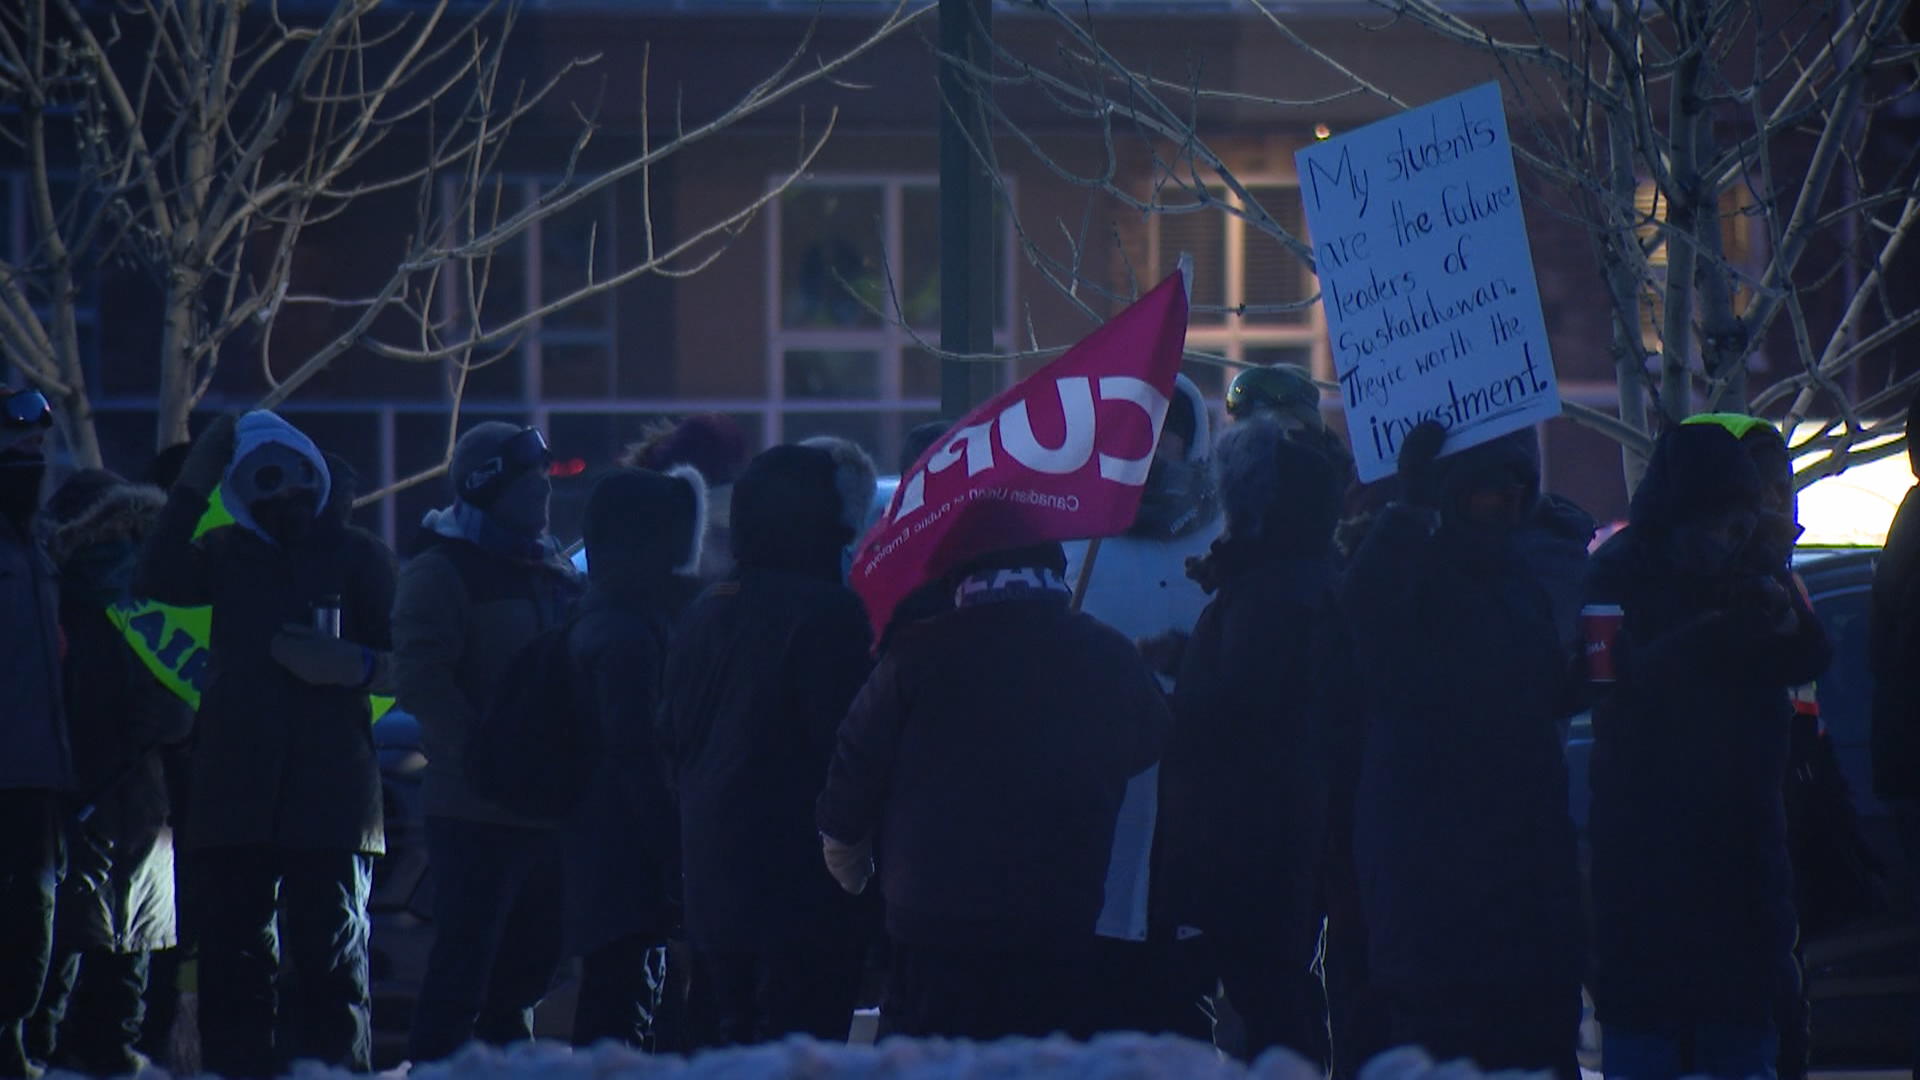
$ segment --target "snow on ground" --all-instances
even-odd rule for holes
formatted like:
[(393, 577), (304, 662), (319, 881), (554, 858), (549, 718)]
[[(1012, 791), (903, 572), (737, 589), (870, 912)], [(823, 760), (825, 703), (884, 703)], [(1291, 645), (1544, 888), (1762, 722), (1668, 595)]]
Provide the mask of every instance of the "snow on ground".
[[(1248, 1080), (1320, 1080), (1320, 1073), (1290, 1051), (1272, 1050), (1248, 1068), (1222, 1058), (1206, 1044), (1166, 1036), (1108, 1035), (1086, 1045), (1058, 1037), (1043, 1040), (1015, 1039), (983, 1044), (938, 1040), (889, 1039), (874, 1047), (827, 1044), (800, 1037), (769, 1045), (704, 1052), (693, 1057), (651, 1056), (607, 1043), (586, 1052), (548, 1041), (499, 1050), (472, 1045), (447, 1062), (381, 1075), (389, 1080), (634, 1080), (811, 1080), (819, 1078), (862, 1080)], [(1401, 1049), (1381, 1056), (1365, 1067), (1359, 1080), (1478, 1080), (1485, 1075), (1464, 1063), (1437, 1065), (1416, 1049)], [(366, 1080), (349, 1073), (308, 1063), (295, 1067), (291, 1080)], [(142, 1074), (152, 1080), (164, 1080), (164, 1073)]]

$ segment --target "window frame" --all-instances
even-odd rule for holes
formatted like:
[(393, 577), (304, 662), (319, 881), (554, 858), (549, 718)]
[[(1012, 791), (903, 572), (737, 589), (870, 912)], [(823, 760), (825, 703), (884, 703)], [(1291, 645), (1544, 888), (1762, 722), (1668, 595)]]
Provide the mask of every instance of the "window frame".
[[(1304, 319), (1294, 324), (1248, 322), (1244, 317), (1227, 314), (1217, 323), (1190, 322), (1187, 337), (1188, 347), (1224, 356), (1230, 361), (1225, 370), (1226, 383), (1251, 364), (1243, 360), (1249, 348), (1301, 348), (1306, 351), (1309, 367), (1316, 379), (1331, 380), (1332, 366), (1327, 339), (1323, 304), (1316, 301), (1303, 308)], [(1251, 228), (1241, 214), (1222, 209), (1218, 213), (1224, 233), (1222, 237), (1227, 279), (1222, 292), (1224, 306), (1230, 307), (1245, 302), (1246, 240)], [(1253, 173), (1236, 177), (1243, 188), (1287, 188), (1297, 196), (1300, 190), (1297, 174), (1283, 172)], [(1148, 239), (1149, 264), (1155, 268), (1169, 266), (1177, 252), (1164, 251), (1162, 225), (1166, 215), (1156, 214), (1149, 218)], [(1238, 195), (1225, 188), (1209, 188), (1209, 195), (1236, 211), (1244, 206)], [(1317, 297), (1320, 288), (1312, 271), (1301, 263), (1305, 295)]]
[[(869, 413), (886, 415), (886, 423), (899, 427), (902, 415), (940, 411), (939, 396), (905, 396), (905, 355), (925, 343), (938, 348), (938, 328), (908, 328), (901, 306), (900, 280), (905, 250), (905, 196), (908, 188), (938, 189), (938, 175), (924, 170), (823, 172), (791, 185), (788, 190), (877, 188), (881, 189), (882, 254), (892, 282), (886, 302), (891, 311), (873, 327), (789, 328), (784, 324), (783, 253), (782, 241), (784, 198), (769, 201), (764, 255), (765, 393), (761, 408), (766, 445), (784, 442), (787, 417), (795, 415)], [(872, 398), (792, 397), (788, 395), (785, 358), (788, 351), (873, 352), (879, 356), (878, 393)], [(995, 349), (1012, 351), (1017, 269), (1012, 210), (1001, 223), (1001, 325), (994, 330)], [(1004, 183), (1006, 201), (1016, 197), (1011, 179)], [(769, 174), (769, 186), (786, 182), (785, 174)], [(1002, 363), (998, 374), (1004, 383), (1011, 365)], [(891, 442), (896, 444), (905, 431), (894, 431)], [(882, 452), (893, 447), (885, 445), (868, 449)]]
[[(603, 400), (609, 403), (620, 401), (618, 375), (620, 308), (609, 293), (606, 298), (607, 317), (604, 330), (548, 326), (542, 318), (522, 336), (518, 348), (522, 390), (516, 398), (488, 396), (471, 398), (476, 405), (493, 406), (523, 405), (540, 411), (547, 397), (543, 365), (546, 346), (599, 346), (605, 354), (603, 397), (568, 394), (567, 401)], [(536, 218), (514, 244), (504, 245), (495, 252), (496, 260), (517, 248), (516, 258), (521, 260), (520, 312), (531, 311), (540, 306), (544, 272), (541, 247), (546, 220)], [(617, 264), (619, 202), (617, 185), (608, 185), (593, 196), (601, 201), (602, 227), (595, 236), (593, 281), (609, 280)], [(523, 208), (537, 200), (543, 191), (566, 178), (560, 172), (530, 171), (504, 171), (496, 179), (517, 187)], [(441, 317), (448, 325), (469, 326), (464, 294), (451, 279), (440, 288)], [(440, 181), (439, 193), (443, 207), (452, 206), (458, 177), (444, 174)], [(450, 276), (458, 274), (458, 267), (450, 262), (442, 271)], [(443, 366), (450, 380), (454, 364), (450, 359)]]

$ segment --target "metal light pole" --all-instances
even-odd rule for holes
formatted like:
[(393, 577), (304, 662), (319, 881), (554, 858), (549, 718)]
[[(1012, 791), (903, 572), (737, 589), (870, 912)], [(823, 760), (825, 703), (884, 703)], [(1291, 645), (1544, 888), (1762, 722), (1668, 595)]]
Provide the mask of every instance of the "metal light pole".
[[(992, 351), (997, 302), (992, 178), (975, 147), (985, 147), (988, 135), (985, 110), (978, 96), (989, 90), (967, 70), (991, 68), (990, 32), (991, 0), (939, 0), (940, 46), (944, 57), (939, 74), (940, 105), (940, 217), (941, 347), (946, 353), (979, 354)], [(941, 363), (941, 405), (944, 418), (957, 421), (974, 403), (974, 364), (947, 359)]]

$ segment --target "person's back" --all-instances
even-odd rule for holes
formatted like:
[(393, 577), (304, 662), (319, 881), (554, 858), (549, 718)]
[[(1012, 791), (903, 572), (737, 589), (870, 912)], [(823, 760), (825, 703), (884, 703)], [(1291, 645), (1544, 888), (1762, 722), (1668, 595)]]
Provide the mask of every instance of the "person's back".
[[(1869, 661), (1874, 679), (1872, 746), (1873, 784), (1876, 796), (1894, 803), (1902, 816), (1910, 820), (1914, 838), (1909, 844), (1910, 858), (1920, 859), (1920, 485), (1908, 491), (1893, 519), (1874, 574)], [(1920, 447), (1909, 434), (1908, 452), (1913, 473), (1920, 478)], [(1920, 401), (1909, 407), (1908, 431)]]
[(1129, 642), (1090, 616), (1068, 612), (1060, 603), (1015, 602), (962, 608), (906, 632), (875, 686), (890, 689), (907, 708), (898, 733), (896, 780), (877, 841), (889, 929), (896, 941), (916, 943), (1055, 941), (1090, 934), (1100, 909), (1114, 823), (1127, 780), (1155, 761), (1165, 726), (1164, 707)]
[(1519, 544), (1539, 494), (1531, 432), (1517, 433), (1435, 462), (1445, 430), (1425, 423), (1407, 436), (1400, 468), (1406, 500), (1384, 510), (1352, 561), (1342, 592), (1368, 719), (1354, 823), (1354, 849), (1368, 929), (1373, 978), (1388, 1001), (1395, 1042), (1419, 1042), (1437, 1055), (1473, 1057), (1484, 1068), (1552, 1069), (1572, 1075), (1579, 1011), (1580, 960), (1575, 846), (1560, 725), (1575, 705), (1571, 666), (1548, 594)]
[(45, 469), (44, 436), (53, 423), (50, 405), (39, 392), (0, 389), (0, 601), (4, 601), (4, 622), (0, 622), (0, 670), (8, 686), (9, 703), (0, 724), (0, 837), (0, 924), (6, 927), (8, 949), (0, 968), (0, 1076), (30, 1075), (23, 1027), (41, 993), (53, 940), (60, 848), (57, 823), (76, 776), (61, 699), (58, 615), (58, 578), (34, 527)]
[(815, 818), (843, 886), (858, 891), (865, 881), (848, 874), (847, 852), (876, 851), (896, 960), (883, 1018), (889, 1032), (986, 1038), (1061, 1030), (1084, 1035), (1100, 1021), (1092, 1005), (1098, 990), (1094, 944), (1114, 830), (1128, 780), (1155, 762), (1169, 722), (1166, 704), (1150, 671), (1124, 636), (1069, 608), (1058, 544), (1041, 558), (986, 560), (958, 573), (955, 611), (903, 629), (841, 725), (834, 767)]
[(581, 1047), (610, 1038), (646, 1050), (679, 1045), (676, 1031), (660, 1032), (668, 937), (673, 934), (678, 871), (678, 821), (653, 731), (663, 673), (674, 624), (694, 594), (704, 521), (705, 485), (693, 469), (677, 468), (667, 475), (632, 469), (617, 469), (598, 481), (588, 501), (584, 525), (593, 578), (567, 639), (573, 721), (590, 734), (592, 760), (577, 803), (562, 825), (568, 950), (581, 958), (580, 990), (575, 1009), (573, 1041)]
[(840, 580), (841, 550), (850, 537), (833, 456), (817, 448), (781, 445), (754, 459), (735, 487), (732, 538), (738, 568), (732, 578), (713, 587), (688, 611), (668, 658), (656, 733), (681, 813), (686, 932), (695, 952), (694, 987), (710, 1028), (705, 1037), (715, 1043), (754, 1042), (798, 1032), (845, 1040), (862, 963), (852, 902), (839, 894), (819, 860), (811, 806), (826, 778), (835, 728), (868, 672), (870, 639), (864, 609)]
[(1341, 675), (1342, 651), (1337, 647), (1332, 536), (1339, 504), (1335, 470), (1322, 454), (1289, 441), (1278, 424), (1256, 419), (1235, 424), (1217, 451), (1229, 528), (1197, 573), (1217, 588), (1187, 647), (1174, 692), (1175, 723), (1162, 768), (1161, 836), (1166, 883), (1161, 891), (1179, 924), (1201, 929), (1247, 1033), (1243, 1055), (1250, 1061), (1272, 1045), (1284, 1045), (1309, 1058), (1325, 1054), (1327, 1026), (1319, 981), (1312, 971), (1321, 922), (1317, 888), (1334, 754), (1325, 702)]
[[(1874, 577), (1869, 660), (1874, 678), (1871, 748), (1874, 793), (1893, 809), (1910, 881), (1920, 881), (1920, 486), (1915, 487), (1904, 497), (1891, 526)], [(1920, 445), (1913, 442), (1912, 423), (1920, 398), (1916, 399), (1907, 412), (1908, 451), (1911, 470), (1920, 478)], [(1920, 1024), (1916, 1024), (1913, 1059), (1920, 1074)], [(1920, 886), (1912, 889), (1912, 911), (1920, 914)]]
[(137, 1071), (148, 1064), (135, 1049), (151, 952), (176, 944), (174, 849), (159, 751), (185, 740), (192, 729), (193, 711), (149, 674), (109, 615), (109, 606), (125, 602), (139, 542), (164, 503), (164, 494), (97, 469), (72, 475), (48, 502), (49, 550), (60, 566), (65, 695), (77, 774), (92, 812), (68, 826), (66, 874), (61, 884), (57, 955), (29, 1037), (36, 1060), (102, 1076)]
[(862, 672), (865, 617), (852, 593), (838, 585), (788, 574), (746, 572), (709, 590), (688, 613), (674, 652), (681, 662), (669, 669), (669, 706), (676, 718), (672, 739), (673, 771), (683, 817), (688, 938), (699, 948), (758, 949), (781, 945), (802, 927), (844, 919), (848, 906), (818, 865), (809, 815), (825, 776), (840, 711), (830, 698), (848, 699)]

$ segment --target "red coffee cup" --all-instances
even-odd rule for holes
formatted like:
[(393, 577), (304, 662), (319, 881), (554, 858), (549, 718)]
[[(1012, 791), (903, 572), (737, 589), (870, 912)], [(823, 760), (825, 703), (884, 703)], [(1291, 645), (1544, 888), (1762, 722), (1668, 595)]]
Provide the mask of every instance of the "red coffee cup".
[(1590, 604), (1582, 608), (1580, 615), (1582, 632), (1585, 643), (1585, 667), (1588, 680), (1597, 683), (1613, 683), (1616, 679), (1614, 646), (1624, 619), (1623, 609), (1620, 605)]

